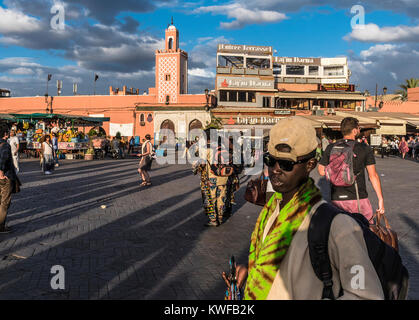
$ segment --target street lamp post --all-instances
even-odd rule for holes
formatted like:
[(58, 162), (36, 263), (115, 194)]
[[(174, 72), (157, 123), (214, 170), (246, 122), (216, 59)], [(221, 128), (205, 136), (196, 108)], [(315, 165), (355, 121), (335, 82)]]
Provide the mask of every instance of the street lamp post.
[(48, 93), (46, 93), (45, 96), (46, 109), (46, 113), (49, 113), (49, 109), (48, 98)]
[(96, 73), (95, 75), (94, 80), (94, 95), (96, 95), (96, 81), (97, 81), (99, 77)]
[(205, 89), (204, 93), (205, 91), (206, 100), (206, 104), (205, 108), (206, 106), (206, 111), (209, 111), (210, 109), (209, 103), (209, 99), (210, 95), (209, 96), (209, 91), (210, 90), (206, 89)]
[(381, 101), (379, 107), (382, 108), (384, 100), (384, 96), (386, 95), (387, 91), (387, 87), (383, 87), (383, 95), (381, 97)]
[(48, 86), (50, 79), (51, 81), (52, 75), (53, 74), (48, 74), (47, 79), (47, 81), (46, 86), (47, 84), (46, 88), (46, 92), (45, 96), (48, 96)]
[(54, 97), (52, 96), (50, 97), (50, 101), (48, 101), (48, 96), (49, 98), (48, 94), (45, 94), (46, 111), (46, 113), (51, 113), (52, 115), (53, 111), (53, 101)]

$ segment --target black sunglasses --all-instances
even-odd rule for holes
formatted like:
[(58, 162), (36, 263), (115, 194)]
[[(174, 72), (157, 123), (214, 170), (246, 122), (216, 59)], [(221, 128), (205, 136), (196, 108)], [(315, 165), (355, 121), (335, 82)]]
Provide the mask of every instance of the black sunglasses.
[(309, 161), (313, 157), (307, 157), (307, 158), (296, 161), (282, 159), (278, 159), (273, 157), (268, 153), (265, 153), (263, 159), (265, 164), (269, 167), (274, 167), (277, 162), (279, 166), (282, 170), (289, 172), (293, 170), (294, 166), (294, 165), (304, 163)]

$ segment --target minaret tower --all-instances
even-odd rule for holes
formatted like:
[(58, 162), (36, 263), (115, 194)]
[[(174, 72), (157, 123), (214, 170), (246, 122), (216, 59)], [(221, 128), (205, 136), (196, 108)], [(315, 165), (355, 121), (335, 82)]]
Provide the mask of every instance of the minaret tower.
[(158, 96), (158, 102), (168, 104), (177, 103), (179, 94), (187, 94), (188, 90), (188, 57), (187, 53), (179, 48), (179, 32), (173, 23), (173, 17), (171, 23), (165, 31), (165, 50), (156, 50), (156, 88)]

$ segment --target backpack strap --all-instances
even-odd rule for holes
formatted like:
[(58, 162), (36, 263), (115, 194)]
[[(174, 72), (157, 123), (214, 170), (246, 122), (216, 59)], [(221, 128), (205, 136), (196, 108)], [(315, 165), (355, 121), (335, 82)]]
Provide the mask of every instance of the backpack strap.
[(331, 223), (335, 216), (340, 213), (340, 210), (334, 206), (328, 203), (323, 203), (316, 210), (311, 219), (308, 231), (308, 244), (311, 263), (316, 276), (322, 281), (324, 286), (322, 294), (322, 299), (329, 298), (327, 299), (335, 300), (333, 292), (332, 270), (328, 250), (328, 242)]

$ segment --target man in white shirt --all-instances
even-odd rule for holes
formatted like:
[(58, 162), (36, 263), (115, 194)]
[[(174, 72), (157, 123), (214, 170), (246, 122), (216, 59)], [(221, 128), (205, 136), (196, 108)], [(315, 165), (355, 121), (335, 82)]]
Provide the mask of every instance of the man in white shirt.
[(8, 140), (8, 142), (11, 147), (13, 162), (16, 172), (17, 174), (19, 171), (19, 151), (18, 153), (19, 147), (19, 139), (16, 135), (15, 130), (11, 130), (10, 133), (10, 137)]

